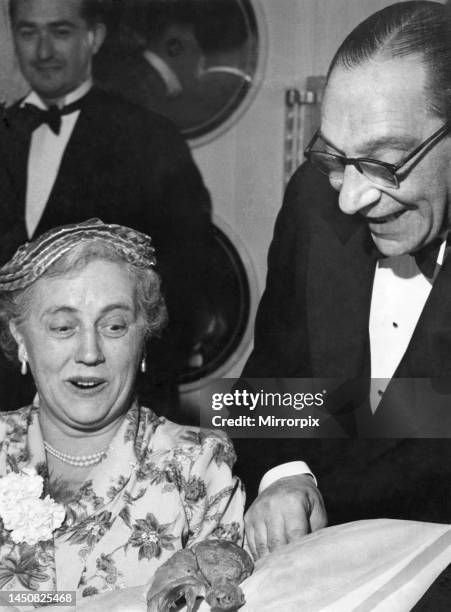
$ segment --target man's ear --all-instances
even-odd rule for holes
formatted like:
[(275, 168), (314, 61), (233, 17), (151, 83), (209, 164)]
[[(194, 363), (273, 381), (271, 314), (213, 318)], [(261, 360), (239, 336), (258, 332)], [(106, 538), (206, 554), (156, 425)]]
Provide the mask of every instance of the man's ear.
[(104, 41), (107, 33), (106, 25), (102, 23), (96, 23), (90, 28), (89, 33), (89, 40), (91, 45), (91, 49), (94, 56), (98, 52)]
[(18, 358), (20, 362), (23, 359), (26, 353), (25, 343), (23, 335), (19, 330), (17, 326), (14, 322), (9, 322), (9, 329), (18, 346)]

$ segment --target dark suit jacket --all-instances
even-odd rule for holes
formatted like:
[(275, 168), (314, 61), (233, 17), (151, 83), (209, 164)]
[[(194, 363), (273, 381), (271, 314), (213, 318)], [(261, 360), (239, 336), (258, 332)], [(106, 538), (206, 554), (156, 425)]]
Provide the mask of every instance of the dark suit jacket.
[[(273, 440), (236, 440), (241, 474), (253, 492), (264, 470), (277, 463), (300, 458), (310, 461), (326, 497), (333, 522), (373, 516), (392, 516), (450, 521), (451, 517), (451, 441), (411, 439), (407, 438), (450, 436), (451, 320), (448, 313), (451, 300), (451, 261), (446, 261), (433, 288), (406, 352), (373, 418), (369, 414), (362, 431), (354, 410), (364, 410), (368, 389), (370, 366), (368, 322), (376, 258), (366, 226), (360, 218), (345, 215), (338, 209), (337, 196), (323, 176), (307, 164), (297, 171), (288, 187), (282, 209), (278, 217), (270, 250), (267, 283), (257, 316), (254, 349), (243, 372), (242, 378), (268, 377), (336, 379), (336, 401), (330, 405), (348, 440), (286, 440), (281, 444)], [(364, 438), (386, 438), (382, 440), (364, 440)]]
[[(81, 112), (64, 154), (55, 184), (35, 234), (38, 235), (52, 227), (84, 220), (91, 217), (99, 217), (104, 221), (127, 225), (151, 235), (155, 246), (171, 321), (169, 330), (160, 346), (158, 358), (154, 351), (150, 362), (158, 364), (158, 377), (172, 376), (189, 349), (190, 315), (195, 307), (196, 294), (202, 282), (202, 272), (210, 235), (210, 199), (188, 147), (172, 124), (163, 117), (143, 110), (94, 87), (84, 99)], [(18, 104), (10, 109), (7, 116), (8, 124), (0, 126), (0, 186), (2, 197), (0, 203), (0, 262), (6, 261), (20, 244), (27, 240), (24, 218), (25, 209), (26, 173), (30, 136), (17, 119)]]

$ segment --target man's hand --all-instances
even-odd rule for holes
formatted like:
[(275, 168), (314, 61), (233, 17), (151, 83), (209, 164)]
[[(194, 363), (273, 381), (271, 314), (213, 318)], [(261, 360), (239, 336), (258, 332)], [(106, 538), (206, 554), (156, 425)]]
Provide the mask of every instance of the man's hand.
[(256, 499), (247, 512), (245, 518), (245, 526), (247, 539), (251, 552), (256, 560), (265, 554), (272, 551), (281, 545), (300, 540), (304, 535), (317, 530), (327, 525), (327, 516), (323, 499), (311, 476), (303, 474), (279, 479), (265, 489)]

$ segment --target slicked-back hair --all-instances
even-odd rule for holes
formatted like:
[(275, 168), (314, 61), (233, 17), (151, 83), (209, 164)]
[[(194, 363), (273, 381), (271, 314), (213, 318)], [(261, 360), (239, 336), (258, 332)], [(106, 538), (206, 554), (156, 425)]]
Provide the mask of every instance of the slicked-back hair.
[[(111, 0), (81, 0), (81, 17), (86, 21), (89, 26), (93, 26), (98, 23), (105, 23), (107, 19), (107, 14)], [(9, 0), (9, 12), (11, 23), (14, 24), (16, 0)], [(64, 0), (59, 1), (64, 2)]]
[(352, 70), (372, 60), (412, 56), (416, 55), (427, 71), (427, 94), (429, 109), (432, 113), (451, 121), (451, 70), (450, 11), (444, 4), (427, 0), (413, 0), (391, 5), (375, 13), (361, 23), (346, 37), (333, 58), (328, 73), (328, 80), (335, 67), (342, 67)]

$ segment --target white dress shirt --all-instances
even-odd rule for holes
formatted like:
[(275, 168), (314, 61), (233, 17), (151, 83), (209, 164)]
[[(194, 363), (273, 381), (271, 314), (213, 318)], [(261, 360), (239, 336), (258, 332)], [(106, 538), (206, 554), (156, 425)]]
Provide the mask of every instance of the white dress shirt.
[[(76, 109), (73, 113), (62, 116), (60, 133), (56, 135), (47, 124), (42, 124), (32, 134), (28, 159), (25, 210), (26, 229), (29, 239), (33, 236), (47, 203), (57, 177), (63, 155), (81, 111)], [(61, 101), (60, 108), (75, 102), (84, 96), (92, 86), (92, 80), (90, 79), (69, 94)], [(36, 92), (32, 92), (23, 100), (22, 105), (31, 104), (43, 110), (48, 109)]]
[(371, 411), (375, 412), (384, 392), (406, 351), (443, 261), (446, 247), (446, 239), (440, 246), (435, 272), (432, 280), (425, 277), (418, 267), (413, 256), (407, 255), (385, 258), (378, 261), (373, 286), (369, 324), (371, 363), (371, 376), (370, 399)]
[[(446, 239), (444, 239), (439, 250), (435, 271), (432, 280), (425, 277), (419, 269), (413, 256), (407, 255), (385, 258), (378, 261), (373, 284), (369, 324), (371, 361), (370, 407), (374, 414), (386, 388), (406, 351), (444, 259), (446, 250)], [(288, 476), (306, 474), (311, 475), (317, 485), (316, 479), (304, 461), (294, 461), (279, 465), (265, 473), (259, 487), (259, 494), (277, 480)]]

